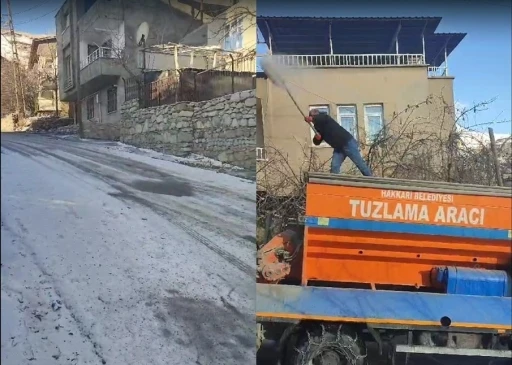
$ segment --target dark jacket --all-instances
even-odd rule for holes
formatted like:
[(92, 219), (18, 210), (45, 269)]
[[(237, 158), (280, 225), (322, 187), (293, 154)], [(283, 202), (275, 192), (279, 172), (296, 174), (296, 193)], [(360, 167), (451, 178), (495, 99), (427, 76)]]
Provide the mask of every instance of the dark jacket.
[(354, 137), (336, 121), (333, 118), (326, 114), (319, 114), (313, 117), (313, 123), (315, 128), (321, 136), (323, 138), (321, 140), (313, 139), (313, 143), (316, 145), (320, 145), (323, 140), (333, 148), (338, 150), (343, 148), (350, 141), (354, 139)]

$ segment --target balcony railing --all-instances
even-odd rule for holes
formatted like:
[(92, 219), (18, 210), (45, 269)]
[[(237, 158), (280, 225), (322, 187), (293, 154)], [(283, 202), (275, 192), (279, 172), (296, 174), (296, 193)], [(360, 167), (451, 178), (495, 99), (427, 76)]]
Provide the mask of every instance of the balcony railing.
[(397, 66), (420, 65), (426, 65), (422, 54), (331, 54), (324, 55), (277, 55), (273, 56), (277, 63), (294, 67), (362, 67), (385, 66)]
[(266, 161), (267, 159), (265, 148), (258, 147), (257, 149), (256, 147), (256, 160), (259, 161)]
[(448, 71), (447, 67), (428, 67), (428, 77), (444, 77), (448, 76)]
[(110, 48), (102, 47), (100, 47), (90, 54), (88, 55), (86, 59), (81, 62), (81, 69), (83, 69), (92, 63), (99, 59), (106, 58), (110, 58), (108, 59), (115, 58), (114, 51)]

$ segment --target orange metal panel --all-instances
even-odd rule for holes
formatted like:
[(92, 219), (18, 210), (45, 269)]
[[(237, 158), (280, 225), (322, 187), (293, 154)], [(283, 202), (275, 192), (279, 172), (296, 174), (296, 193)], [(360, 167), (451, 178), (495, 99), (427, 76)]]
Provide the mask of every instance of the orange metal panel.
[[(307, 198), (306, 215), (313, 216), (354, 219), (369, 219), (377, 221), (416, 223), (455, 226), (503, 229), (511, 229), (512, 221), (512, 203), (511, 198), (454, 194), (442, 194), (369, 188), (314, 184), (309, 184), (307, 188)], [(426, 219), (422, 216), (421, 212), (426, 212)]]
[[(429, 287), (435, 285), (431, 280), (431, 270), (438, 266), (458, 266), (494, 269), (508, 267), (511, 259), (511, 240), (489, 240), (470, 238), (397, 233), (346, 230), (308, 227), (305, 236), (302, 283), (306, 284), (310, 280), (351, 283), (402, 285), (421, 287)], [(408, 191), (400, 192), (374, 188), (364, 188), (335, 185), (308, 184), (306, 215), (316, 217), (395, 222), (447, 226), (512, 230), (512, 199), (504, 197), (419, 193)]]

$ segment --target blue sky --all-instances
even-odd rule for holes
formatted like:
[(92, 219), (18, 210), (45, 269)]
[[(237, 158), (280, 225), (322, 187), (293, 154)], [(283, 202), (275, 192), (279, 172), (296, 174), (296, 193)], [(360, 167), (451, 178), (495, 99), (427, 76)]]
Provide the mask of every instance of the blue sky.
[[(511, 70), (511, 47), (512, 43), (511, 26), (512, 2), (508, 0), (464, 0), (446, 1), (432, 0), (428, 1), (420, 0), (387, 1), (365, 0), (318, 0), (307, 2), (298, 0), (292, 1), (258, 0), (257, 10), (259, 15), (276, 16), (443, 16), (438, 32), (462, 32), (469, 33), (449, 58), (450, 73), (455, 76), (455, 99), (465, 106), (473, 103), (498, 98), (487, 110), (471, 117), (470, 124), (477, 124), (495, 121), (511, 120), (511, 85), (512, 81)], [(55, 13), (65, 1), (61, 0), (12, 0), (13, 15), (16, 30), (39, 34), (53, 33), (55, 29)], [(494, 124), (496, 133), (511, 133), (511, 122)], [(4, 15), (7, 11), (5, 0), (1, 0), (2, 10), (2, 22), (6, 19)], [(265, 51), (265, 47), (259, 47), (258, 51)]]
[[(455, 76), (454, 92), (456, 101), (464, 105), (470, 105), (474, 103), (497, 98), (495, 102), (485, 111), (469, 117), (468, 124), (473, 125), (495, 121), (507, 120), (509, 123), (496, 123), (492, 125), (496, 133), (511, 133), (511, 61), (511, 24), (512, 2), (508, 0), (473, 0), (444, 2), (435, 0), (428, 1), (418, 0), (399, 1), (339, 0), (292, 1), (258, 0), (257, 11), (260, 16), (310, 16), (341, 17), (390, 16), (439, 16), (444, 17), (436, 32), (460, 32), (468, 34), (448, 59), (450, 74)], [(257, 48), (260, 53), (266, 52), (266, 46), (261, 45)], [(486, 130), (488, 126), (480, 126), (479, 130)]]
[[(37, 34), (51, 34), (55, 33), (55, 14), (64, 2), (64, 0), (11, 0), (11, 4), (15, 29), (21, 31)], [(6, 16), (8, 12), (5, 0), (1, 0), (2, 24), (3, 28), (7, 18)]]

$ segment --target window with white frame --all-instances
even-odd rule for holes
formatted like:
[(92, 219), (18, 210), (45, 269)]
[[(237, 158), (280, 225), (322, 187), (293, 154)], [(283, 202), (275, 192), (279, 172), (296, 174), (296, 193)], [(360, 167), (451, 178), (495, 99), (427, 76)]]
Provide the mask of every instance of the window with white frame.
[(87, 118), (89, 120), (93, 119), (95, 115), (95, 96), (90, 96), (92, 97), (87, 98), (86, 102), (86, 106)]
[(224, 42), (223, 49), (231, 51), (237, 50), (241, 48), (243, 43), (243, 17), (240, 17), (235, 20), (226, 26), (224, 30)]
[[(318, 110), (320, 114), (325, 114), (330, 115), (330, 110), (328, 105), (310, 105), (309, 107), (309, 111), (316, 109)], [(321, 144), (317, 146), (313, 144), (313, 146), (318, 147), (329, 147), (329, 146), (326, 142), (322, 142)], [(311, 128), (310, 127), (310, 132), (311, 138), (313, 138), (315, 134)]]
[(356, 105), (338, 105), (337, 111), (338, 115), (338, 123), (344, 128), (352, 134), (357, 141), (358, 139), (358, 129), (357, 114), (357, 110)]
[(367, 143), (372, 143), (378, 138), (379, 138), (384, 126), (383, 111), (383, 104), (368, 104), (364, 105), (364, 109), (365, 127)]
[(112, 113), (117, 111), (117, 87), (112, 87), (107, 90), (107, 111), (108, 113)]
[(263, 147), (257, 147), (256, 150), (256, 161), (265, 161), (267, 160), (265, 148)]

